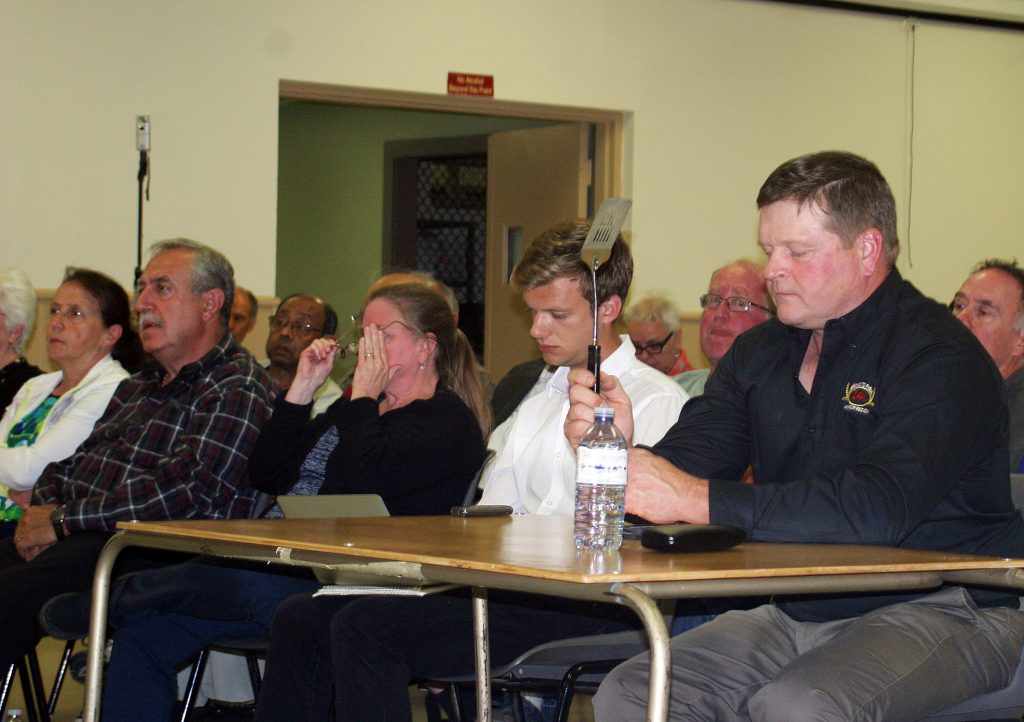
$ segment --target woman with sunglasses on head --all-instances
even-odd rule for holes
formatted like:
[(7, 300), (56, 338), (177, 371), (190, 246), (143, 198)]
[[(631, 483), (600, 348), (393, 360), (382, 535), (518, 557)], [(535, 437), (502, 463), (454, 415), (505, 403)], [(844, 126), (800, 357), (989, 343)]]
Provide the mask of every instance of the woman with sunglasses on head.
[(34, 377), (25, 382), (0, 419), (0, 495), (8, 497), (14, 504), (5, 505), (0, 537), (14, 533), (15, 522), (29, 504), (33, 486), (46, 465), (68, 457), (87, 438), (120, 382), (129, 375), (124, 365), (137, 368), (141, 360), (141, 345), (130, 325), (130, 307), (127, 294), (119, 284), (103, 274), (85, 269), (69, 269), (54, 296), (46, 329), (49, 359), (59, 367), (58, 371)]
[[(461, 501), (485, 456), (484, 438), (489, 430), (489, 413), (468, 341), (455, 325), (451, 311), (440, 296), (420, 283), (402, 283), (373, 290), (364, 303), (359, 353), (350, 398), (341, 398), (312, 422), (308, 419), (314, 391), (324, 382), (341, 350), (336, 340), (316, 339), (302, 352), (295, 378), (287, 392), (281, 395), (248, 463), (253, 484), (265, 492), (302, 494), (379, 493), (392, 514), (443, 514)], [(306, 571), (202, 559), (136, 574), (113, 586), (109, 622), (116, 629), (103, 698), (102, 720), (170, 720), (176, 695), (176, 670), (191, 660), (213, 639), (268, 635), (276, 608), (289, 596), (307, 597), (321, 585)], [(46, 631), (67, 637), (70, 625), (88, 626), (88, 595), (65, 595), (49, 602), (40, 617)], [(289, 675), (308, 676), (310, 667), (293, 663), (288, 652), (285, 661), (270, 668), (263, 687), (290, 686)], [(305, 653), (329, 655), (329, 650), (318, 646), (329, 634), (304, 640)], [(275, 504), (266, 516), (281, 516)], [(330, 604), (342, 604), (344, 597), (331, 597)]]

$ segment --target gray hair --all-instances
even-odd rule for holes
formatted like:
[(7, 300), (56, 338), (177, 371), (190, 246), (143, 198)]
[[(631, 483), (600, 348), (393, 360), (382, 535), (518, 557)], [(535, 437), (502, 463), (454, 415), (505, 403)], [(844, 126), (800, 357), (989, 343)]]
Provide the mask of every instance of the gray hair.
[(667, 330), (676, 331), (681, 327), (681, 314), (679, 309), (667, 296), (660, 293), (650, 293), (642, 297), (629, 306), (622, 317), (626, 323), (658, 321), (662, 323)]
[(0, 272), (0, 311), (5, 314), (7, 321), (6, 325), (8, 330), (12, 330), (17, 326), (23, 326), (24, 330), (13, 346), (19, 354), (23, 354), (25, 345), (31, 335), (34, 325), (37, 300), (33, 286), (28, 276), (22, 271), (12, 268), (2, 268)]
[(1015, 259), (1009, 261), (1001, 259), (986, 259), (978, 264), (973, 270), (972, 274), (987, 270), (998, 270), (1010, 276), (1017, 285), (1020, 293), (1021, 301), (1018, 305), (1018, 312), (1014, 324), (1014, 329), (1019, 332), (1024, 332), (1024, 270)]
[(222, 327), (227, 328), (234, 297), (234, 274), (232, 265), (224, 255), (215, 249), (193, 240), (179, 237), (158, 242), (150, 247), (150, 259), (161, 253), (180, 249), (190, 251), (193, 255), (190, 274), (191, 292), (196, 295), (215, 289), (223, 290), (225, 298), (221, 310)]

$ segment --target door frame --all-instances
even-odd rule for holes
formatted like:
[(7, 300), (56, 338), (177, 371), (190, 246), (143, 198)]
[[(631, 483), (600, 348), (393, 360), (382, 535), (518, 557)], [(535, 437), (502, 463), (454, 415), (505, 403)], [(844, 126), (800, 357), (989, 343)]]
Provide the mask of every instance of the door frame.
[(595, 144), (593, 156), (593, 198), (604, 198), (620, 196), (622, 187), (624, 111), (579, 107), (559, 106), (484, 98), (389, 90), (282, 79), (279, 82), (279, 100), (291, 100), (317, 102), (340, 105), (350, 105), (531, 119), (591, 123), (595, 130)]

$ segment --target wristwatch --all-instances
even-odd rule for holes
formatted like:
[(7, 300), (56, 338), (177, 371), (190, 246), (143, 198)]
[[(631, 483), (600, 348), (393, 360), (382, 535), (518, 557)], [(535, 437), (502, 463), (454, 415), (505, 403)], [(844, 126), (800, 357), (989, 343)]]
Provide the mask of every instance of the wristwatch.
[(67, 535), (64, 529), (64, 523), (67, 511), (67, 507), (64, 503), (54, 508), (50, 515), (50, 520), (54, 530), (56, 537), (58, 541), (63, 540)]

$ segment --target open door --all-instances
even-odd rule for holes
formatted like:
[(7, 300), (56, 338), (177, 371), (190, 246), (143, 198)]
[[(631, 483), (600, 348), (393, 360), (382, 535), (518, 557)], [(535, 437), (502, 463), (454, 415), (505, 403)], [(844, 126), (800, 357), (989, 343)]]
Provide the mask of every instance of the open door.
[(484, 335), (484, 365), (496, 382), (513, 366), (539, 356), (536, 344), (529, 336), (530, 318), (520, 297), (509, 285), (509, 277), (526, 246), (546, 229), (560, 221), (586, 216), (591, 167), (588, 157), (588, 125), (580, 122), (543, 128), (495, 133), (488, 138), (486, 288)]

